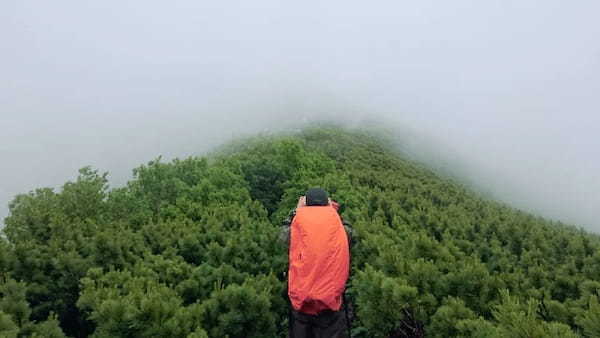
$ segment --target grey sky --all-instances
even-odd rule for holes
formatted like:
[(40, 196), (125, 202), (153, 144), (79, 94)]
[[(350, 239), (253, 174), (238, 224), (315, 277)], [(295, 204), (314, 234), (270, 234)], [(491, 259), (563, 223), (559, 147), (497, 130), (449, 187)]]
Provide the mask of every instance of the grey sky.
[(15, 194), (43, 186), (57, 186), (75, 177), (77, 169), (87, 164), (111, 173), (111, 182), (121, 184), (130, 177), (131, 169), (161, 154), (168, 158), (199, 154), (239, 134), (278, 129), (327, 117), (354, 124), (366, 119), (379, 121), (401, 132), (407, 127), (415, 132), (407, 146), (425, 162), (445, 161), (460, 169), (471, 183), (518, 207), (600, 231), (596, 208), (600, 203), (600, 31), (599, 1), (414, 1), (410, 2), (320, 1), (59, 1), (3, 0), (0, 9), (0, 218), (7, 214), (5, 206)]

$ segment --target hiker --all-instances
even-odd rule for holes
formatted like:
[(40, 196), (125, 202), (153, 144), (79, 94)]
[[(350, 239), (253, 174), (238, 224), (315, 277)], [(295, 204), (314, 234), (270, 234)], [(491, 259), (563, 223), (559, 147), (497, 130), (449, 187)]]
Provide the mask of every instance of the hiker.
[(289, 267), (288, 272), (288, 295), (291, 305), (289, 323), (289, 338), (326, 338), (349, 337), (349, 325), (347, 308), (343, 297), (349, 274), (350, 258), (351, 228), (339, 215), (339, 204), (329, 199), (326, 191), (319, 188), (312, 188), (307, 191), (306, 195), (299, 198), (297, 207), (283, 224), (282, 239), (288, 246)]

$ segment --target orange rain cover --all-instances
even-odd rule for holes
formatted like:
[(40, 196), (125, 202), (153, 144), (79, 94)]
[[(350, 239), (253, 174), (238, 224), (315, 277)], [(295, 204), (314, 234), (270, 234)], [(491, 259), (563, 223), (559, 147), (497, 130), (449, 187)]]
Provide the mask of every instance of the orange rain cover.
[(334, 205), (324, 206), (303, 206), (298, 208), (291, 225), (291, 237), (289, 255), (288, 292), (293, 308), (297, 311), (309, 314), (317, 314), (321, 311), (329, 309), (335, 311), (341, 310), (342, 298), (349, 272), (349, 249), (348, 240), (340, 218)]

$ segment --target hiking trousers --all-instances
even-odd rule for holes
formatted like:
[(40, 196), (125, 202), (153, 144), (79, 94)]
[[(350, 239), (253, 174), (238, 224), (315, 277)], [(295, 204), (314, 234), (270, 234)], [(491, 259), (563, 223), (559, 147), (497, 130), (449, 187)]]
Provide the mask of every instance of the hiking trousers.
[(317, 315), (312, 315), (299, 312), (291, 309), (290, 319), (289, 338), (349, 338), (347, 332), (347, 326), (345, 314), (343, 310), (337, 311), (332, 311), (328, 310), (322, 312)]

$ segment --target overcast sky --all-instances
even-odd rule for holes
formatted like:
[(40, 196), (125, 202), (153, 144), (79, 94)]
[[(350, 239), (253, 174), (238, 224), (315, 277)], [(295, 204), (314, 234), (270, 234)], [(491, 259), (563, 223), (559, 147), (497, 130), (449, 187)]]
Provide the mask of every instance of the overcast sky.
[(111, 1), (62, 1), (2, 0), (0, 8), (0, 219), (7, 215), (7, 205), (14, 195), (42, 186), (58, 186), (76, 176), (77, 169), (88, 164), (109, 173), (112, 185), (121, 185), (131, 176), (131, 169), (160, 155), (169, 158), (201, 154), (237, 135), (269, 131), (330, 117), (352, 125), (371, 119), (400, 132), (412, 130), (405, 146), (425, 162), (447, 162), (460, 169), (469, 183), (517, 207), (600, 232), (600, 102), (600, 1), (565, 1), (347, 1)]

